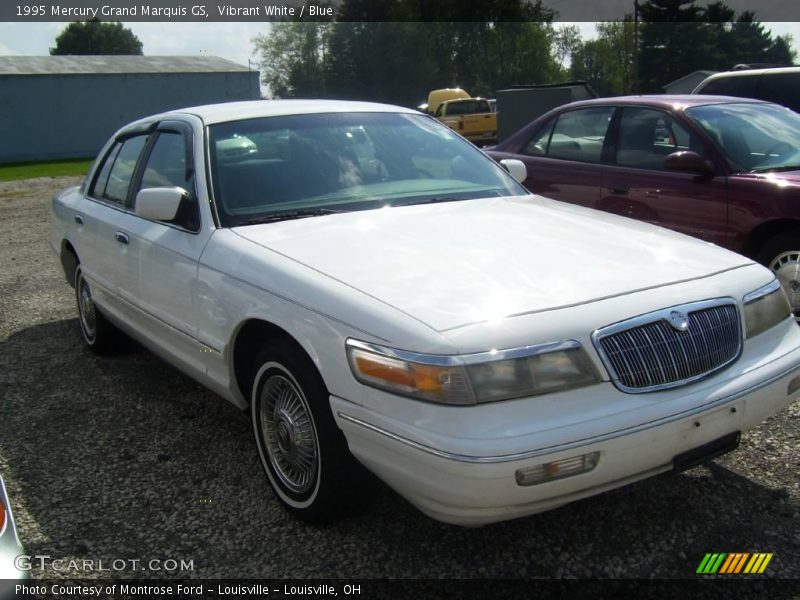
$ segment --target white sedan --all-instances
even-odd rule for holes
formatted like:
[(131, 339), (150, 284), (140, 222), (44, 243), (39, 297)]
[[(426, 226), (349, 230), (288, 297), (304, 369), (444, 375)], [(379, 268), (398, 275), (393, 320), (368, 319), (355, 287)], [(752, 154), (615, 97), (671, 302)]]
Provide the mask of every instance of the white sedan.
[(53, 198), (52, 245), (76, 294), (82, 340), (98, 354), (115, 351), (121, 330), (232, 403), (250, 411), (260, 460), (277, 497), (290, 511), (309, 521), (329, 520), (360, 493), (360, 462), (433, 519), (476, 526), (535, 513), (666, 471), (688, 468), (736, 447), (740, 434), (800, 396), (800, 334), (780, 286), (770, 271), (741, 256), (667, 230), (529, 194), (516, 182), (525, 178), (524, 164), (507, 160), (502, 168), (446, 127), (414, 111), (387, 105), (322, 101), (261, 101), (189, 108), (146, 118), (124, 127), (104, 146), (84, 183)]

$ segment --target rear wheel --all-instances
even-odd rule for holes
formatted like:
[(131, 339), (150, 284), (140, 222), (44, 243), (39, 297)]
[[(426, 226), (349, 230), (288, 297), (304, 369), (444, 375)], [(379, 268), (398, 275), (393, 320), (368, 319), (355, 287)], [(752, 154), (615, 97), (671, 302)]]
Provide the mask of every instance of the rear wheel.
[(79, 264), (75, 270), (75, 288), (80, 330), (85, 343), (94, 352), (99, 355), (113, 354), (120, 346), (123, 340), (121, 332), (105, 318), (99, 308), (95, 305), (90, 284), (84, 276)]
[(800, 323), (800, 230), (790, 230), (778, 235), (765, 244), (758, 257), (759, 261), (773, 271), (783, 287), (791, 304), (795, 319)]
[(343, 435), (336, 425), (330, 409), (328, 392), (316, 368), (307, 356), (293, 344), (285, 341), (279, 341), (264, 347), (254, 362), (251, 413), (256, 442), (262, 465), (277, 496), (286, 509), (303, 520), (316, 523), (326, 522), (338, 517), (357, 498), (359, 491), (359, 467), (349, 452)]

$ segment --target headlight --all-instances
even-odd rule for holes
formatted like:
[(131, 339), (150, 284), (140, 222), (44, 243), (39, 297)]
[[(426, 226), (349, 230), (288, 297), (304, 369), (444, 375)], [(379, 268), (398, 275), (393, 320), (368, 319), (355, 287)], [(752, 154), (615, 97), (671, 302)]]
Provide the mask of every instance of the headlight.
[(568, 341), (510, 350), (459, 356), (427, 355), (396, 350), (350, 339), (347, 343), (348, 358), (354, 377), (363, 384), (413, 398), (451, 405), (469, 405), (537, 395), (581, 387), (600, 382), (600, 378), (578, 341)]
[(791, 315), (791, 307), (780, 282), (776, 279), (769, 284), (748, 294), (743, 298), (746, 326), (747, 338), (751, 338), (781, 322)]

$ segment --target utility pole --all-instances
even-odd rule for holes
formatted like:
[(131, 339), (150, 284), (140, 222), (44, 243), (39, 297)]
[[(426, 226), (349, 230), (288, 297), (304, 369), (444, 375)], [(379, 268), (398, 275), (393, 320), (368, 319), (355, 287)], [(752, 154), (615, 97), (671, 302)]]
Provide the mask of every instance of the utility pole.
[(639, 58), (639, 37), (638, 28), (639, 10), (640, 6), (638, 0), (634, 0), (634, 53), (633, 68), (634, 72), (633, 91), (635, 93), (639, 93), (639, 70), (638, 66)]

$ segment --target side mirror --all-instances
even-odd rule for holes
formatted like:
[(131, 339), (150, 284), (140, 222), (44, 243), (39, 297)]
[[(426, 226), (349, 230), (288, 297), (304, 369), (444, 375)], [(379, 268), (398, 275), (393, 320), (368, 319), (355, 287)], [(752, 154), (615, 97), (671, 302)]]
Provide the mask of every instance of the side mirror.
[(171, 221), (175, 219), (182, 200), (188, 193), (183, 188), (177, 187), (158, 187), (141, 190), (137, 193), (135, 201), (135, 214), (145, 219), (159, 221)]
[(679, 171), (692, 172), (705, 175), (711, 175), (714, 171), (713, 165), (697, 153), (693, 151), (679, 151), (669, 154), (664, 160), (664, 169), (672, 171)]
[(515, 159), (502, 159), (499, 164), (519, 183), (523, 183), (527, 178), (527, 169), (525, 165), (522, 161)]

